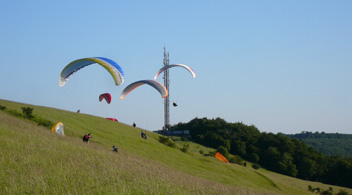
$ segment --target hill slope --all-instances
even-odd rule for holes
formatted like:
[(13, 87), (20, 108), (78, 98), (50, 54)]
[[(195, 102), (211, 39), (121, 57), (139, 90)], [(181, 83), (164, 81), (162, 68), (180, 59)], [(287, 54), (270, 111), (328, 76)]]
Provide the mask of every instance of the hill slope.
[[(22, 106), (31, 106), (35, 115), (54, 122), (63, 121), (66, 136), (62, 137), (45, 128), (25, 119), (13, 116), (4, 111), (0, 111), (0, 167), (0, 194), (121, 194), (313, 194), (307, 190), (308, 185), (327, 189), (332, 186), (318, 183), (304, 181), (273, 173), (262, 169), (256, 170), (234, 164), (225, 164), (211, 157), (205, 157), (195, 152), (184, 153), (177, 149), (168, 147), (158, 142), (159, 135), (148, 131), (148, 140), (144, 140), (140, 136), (141, 129), (131, 127), (122, 123), (118, 123), (101, 118), (83, 114), (79, 114), (61, 110), (0, 100), (0, 105), (20, 112)], [(92, 133), (93, 137), (89, 144), (83, 143), (81, 137), (86, 133)], [(112, 153), (112, 145), (119, 147), (119, 153)], [(334, 186), (335, 191), (342, 189), (352, 193), (351, 189), (342, 188)]]

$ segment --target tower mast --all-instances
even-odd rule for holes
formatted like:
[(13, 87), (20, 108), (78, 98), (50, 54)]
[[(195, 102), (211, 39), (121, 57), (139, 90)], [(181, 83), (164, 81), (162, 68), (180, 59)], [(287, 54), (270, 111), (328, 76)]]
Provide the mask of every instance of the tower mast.
[[(164, 76), (163, 77), (164, 81), (164, 85), (168, 91), (168, 95), (164, 100), (164, 125), (163, 130), (167, 130), (168, 132), (170, 125), (170, 120), (169, 103), (170, 92), (169, 89), (169, 71), (167, 68), (164, 72)], [(166, 52), (166, 48), (164, 46), (164, 57), (163, 62), (164, 66), (168, 66), (169, 64), (169, 54), (170, 53)]]

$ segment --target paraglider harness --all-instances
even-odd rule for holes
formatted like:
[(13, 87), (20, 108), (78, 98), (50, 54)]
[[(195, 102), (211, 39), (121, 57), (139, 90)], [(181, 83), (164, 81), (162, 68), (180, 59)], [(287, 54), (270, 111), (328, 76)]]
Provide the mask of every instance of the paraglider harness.
[(114, 146), (113, 145), (113, 150), (114, 152), (118, 152), (118, 148)]
[(85, 134), (87, 135), (84, 135), (82, 139), (84, 143), (85, 142), (88, 142), (89, 138), (90, 138), (90, 134)]
[(141, 137), (145, 139), (147, 139), (147, 137), (146, 132), (145, 134), (142, 130), (141, 135)]

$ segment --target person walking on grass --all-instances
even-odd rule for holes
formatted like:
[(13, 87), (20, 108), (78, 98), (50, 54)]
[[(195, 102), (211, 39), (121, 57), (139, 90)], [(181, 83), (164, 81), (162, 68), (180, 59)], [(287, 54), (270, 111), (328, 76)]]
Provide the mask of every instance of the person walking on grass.
[(89, 143), (89, 139), (93, 137), (91, 135), (90, 133), (83, 136), (83, 142)]

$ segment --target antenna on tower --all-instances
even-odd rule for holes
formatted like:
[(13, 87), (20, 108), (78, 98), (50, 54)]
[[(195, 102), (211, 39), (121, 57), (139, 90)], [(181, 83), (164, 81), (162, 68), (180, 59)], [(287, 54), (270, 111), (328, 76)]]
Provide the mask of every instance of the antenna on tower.
[[(164, 76), (163, 77), (164, 81), (164, 85), (168, 91), (168, 95), (164, 100), (164, 125), (163, 130), (164, 130), (168, 131), (170, 126), (170, 120), (169, 103), (169, 98), (170, 94), (169, 85), (169, 71), (167, 68), (164, 72)], [(170, 53), (166, 52), (166, 47), (164, 47), (164, 57), (163, 62), (164, 66), (168, 66), (169, 64), (169, 54)]]

